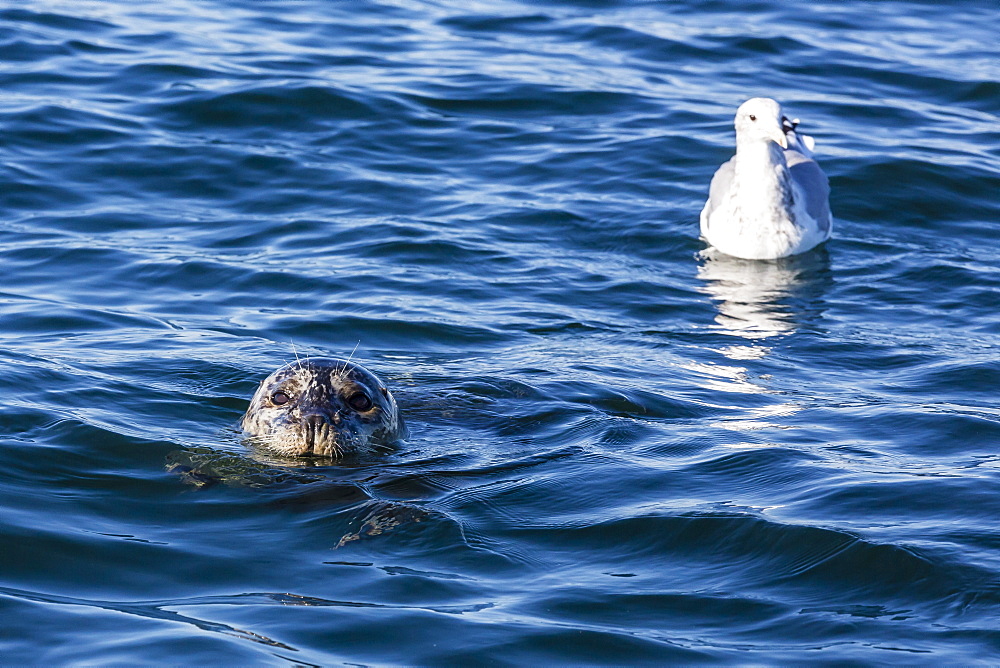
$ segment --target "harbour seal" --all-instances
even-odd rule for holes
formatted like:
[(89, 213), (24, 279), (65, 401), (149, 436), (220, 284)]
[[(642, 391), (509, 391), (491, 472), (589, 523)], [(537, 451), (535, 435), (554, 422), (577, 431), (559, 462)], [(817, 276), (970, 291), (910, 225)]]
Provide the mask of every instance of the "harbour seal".
[(253, 396), (249, 407), (241, 422), (242, 429), (274, 454), (292, 457), (321, 457), (338, 458), (350, 453), (366, 452), (374, 445), (391, 443), (406, 437), (406, 430), (393, 396), (379, 378), (359, 364), (335, 358), (313, 358), (286, 364), (264, 379)]

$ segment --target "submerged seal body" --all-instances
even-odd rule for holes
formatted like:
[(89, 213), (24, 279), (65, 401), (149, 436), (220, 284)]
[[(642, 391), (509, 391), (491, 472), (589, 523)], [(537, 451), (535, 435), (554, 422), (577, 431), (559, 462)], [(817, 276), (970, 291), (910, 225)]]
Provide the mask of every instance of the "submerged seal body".
[(290, 363), (276, 370), (263, 381), (255, 393), (241, 423), (242, 429), (275, 454), (294, 457), (304, 456), (335, 457), (367, 451), (372, 445), (390, 443), (406, 437), (406, 431), (393, 396), (377, 376), (358, 364), (334, 358), (314, 358)]

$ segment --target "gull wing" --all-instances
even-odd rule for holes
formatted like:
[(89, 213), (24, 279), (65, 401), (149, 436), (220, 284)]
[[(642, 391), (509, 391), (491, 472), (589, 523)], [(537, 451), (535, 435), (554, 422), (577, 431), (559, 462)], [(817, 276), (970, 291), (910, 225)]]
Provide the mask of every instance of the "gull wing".
[(817, 223), (821, 232), (829, 232), (831, 225), (831, 215), (829, 207), (829, 195), (830, 191), (828, 178), (816, 162), (806, 155), (798, 151), (788, 150), (784, 153), (791, 177), (805, 196), (805, 207), (807, 212)]
[(708, 227), (708, 222), (712, 213), (721, 203), (730, 189), (733, 178), (735, 157), (721, 165), (711, 180), (708, 199), (702, 211), (701, 218), (701, 223), (702, 233), (704, 234)]

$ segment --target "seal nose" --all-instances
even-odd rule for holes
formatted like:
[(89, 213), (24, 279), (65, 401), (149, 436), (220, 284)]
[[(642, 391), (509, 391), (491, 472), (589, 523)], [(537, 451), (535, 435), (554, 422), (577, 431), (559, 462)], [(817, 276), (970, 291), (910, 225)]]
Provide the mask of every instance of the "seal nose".
[(331, 439), (331, 428), (340, 424), (341, 417), (338, 411), (332, 414), (314, 413), (302, 417), (303, 437), (306, 447), (302, 454), (324, 454)]
[(327, 426), (327, 420), (325, 416), (316, 414), (303, 417), (303, 435), (306, 447), (304, 454), (315, 453), (317, 444), (322, 440), (322, 432)]
[(341, 416), (338, 410), (329, 413), (325, 412), (311, 412), (300, 415), (300, 420), (307, 425), (339, 425), (341, 421)]

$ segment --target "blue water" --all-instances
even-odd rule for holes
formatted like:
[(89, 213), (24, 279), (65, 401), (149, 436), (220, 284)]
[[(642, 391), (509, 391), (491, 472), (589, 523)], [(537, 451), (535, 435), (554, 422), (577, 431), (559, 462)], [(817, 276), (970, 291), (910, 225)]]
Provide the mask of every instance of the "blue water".
[[(0, 8), (0, 471), (0, 658), (6, 664), (257, 664), (826, 663), (994, 664), (1000, 661), (1000, 53), (995, 2), (566, 2), (166, 0), (162, 2), (35, 0)], [(745, 262), (704, 252), (697, 221), (712, 172), (732, 154), (734, 108), (755, 94), (775, 97), (817, 142), (817, 158), (831, 179), (834, 238), (818, 251), (783, 262)], [(244, 445), (236, 426), (259, 379), (294, 356), (352, 354), (393, 388), (412, 436), (392, 452), (320, 467), (263, 459)], [(213, 462), (224, 484), (198, 485), (168, 470), (178, 456)]]

